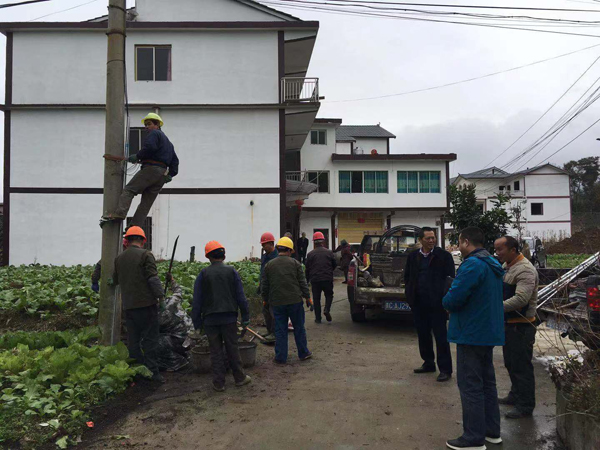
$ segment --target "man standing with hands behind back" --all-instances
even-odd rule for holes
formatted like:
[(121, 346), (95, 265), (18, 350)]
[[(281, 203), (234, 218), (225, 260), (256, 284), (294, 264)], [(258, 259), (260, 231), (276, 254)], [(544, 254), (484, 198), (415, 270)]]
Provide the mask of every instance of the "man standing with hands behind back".
[(422, 366), (413, 371), (418, 374), (436, 371), (432, 334), (435, 338), (437, 354), (437, 363), (440, 373), (436, 381), (442, 382), (450, 380), (452, 372), (452, 358), (449, 344), (447, 340), (447, 314), (442, 305), (442, 301), (447, 277), (455, 277), (454, 261), (452, 255), (436, 245), (436, 238), (434, 230), (428, 227), (422, 227), (419, 233), (419, 241), (422, 246), (420, 250), (411, 252), (408, 257), (404, 275), (406, 288), (406, 298), (413, 312), (413, 316), (418, 335), (419, 349), (421, 357), (424, 362)]

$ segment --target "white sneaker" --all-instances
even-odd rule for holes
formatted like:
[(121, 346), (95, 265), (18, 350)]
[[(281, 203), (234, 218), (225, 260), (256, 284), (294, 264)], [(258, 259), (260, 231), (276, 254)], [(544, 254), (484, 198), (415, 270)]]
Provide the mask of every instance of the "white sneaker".
[(501, 444), (503, 441), (501, 437), (493, 438), (495, 437), (490, 437), (486, 436), (485, 439), (488, 442), (494, 444)]

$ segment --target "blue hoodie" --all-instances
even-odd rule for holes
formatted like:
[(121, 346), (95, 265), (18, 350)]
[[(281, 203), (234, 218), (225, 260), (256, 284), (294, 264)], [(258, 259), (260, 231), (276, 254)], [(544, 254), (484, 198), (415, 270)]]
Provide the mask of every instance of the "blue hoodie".
[(501, 346), (505, 344), (504, 327), (503, 294), (503, 279), (504, 271), (500, 263), (484, 249), (477, 249), (466, 258), (459, 268), (455, 279), (450, 289), (443, 299), (443, 307), (450, 312), (450, 320), (448, 332), (448, 341), (458, 344), (489, 346)]

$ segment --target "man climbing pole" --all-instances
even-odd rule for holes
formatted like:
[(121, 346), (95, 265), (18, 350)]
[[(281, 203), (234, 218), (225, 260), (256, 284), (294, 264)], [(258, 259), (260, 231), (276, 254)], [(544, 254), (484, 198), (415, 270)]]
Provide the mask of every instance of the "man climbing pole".
[(141, 150), (137, 154), (129, 156), (128, 163), (141, 163), (142, 168), (125, 187), (120, 197), (117, 209), (112, 213), (105, 215), (101, 220), (101, 226), (108, 221), (120, 221), (125, 220), (133, 199), (138, 194), (142, 195), (141, 201), (132, 219), (131, 226), (142, 226), (155, 200), (164, 184), (170, 182), (178, 172), (179, 161), (172, 144), (166, 135), (161, 129), (164, 123), (159, 115), (154, 113), (149, 113), (142, 121), (148, 133)]

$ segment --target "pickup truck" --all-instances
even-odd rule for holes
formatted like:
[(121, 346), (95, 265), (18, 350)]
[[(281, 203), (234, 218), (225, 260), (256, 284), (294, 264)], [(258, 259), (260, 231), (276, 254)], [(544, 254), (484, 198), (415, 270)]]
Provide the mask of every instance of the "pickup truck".
[(364, 236), (359, 251), (360, 258), (354, 258), (349, 267), (347, 289), (350, 306), (351, 317), (354, 322), (366, 322), (366, 310), (370, 309), (380, 312), (388, 312), (408, 316), (412, 314), (410, 307), (406, 301), (404, 283), (404, 270), (407, 258), (410, 252), (418, 249), (418, 236), (420, 228), (410, 225), (402, 225), (391, 229), (380, 236)]

